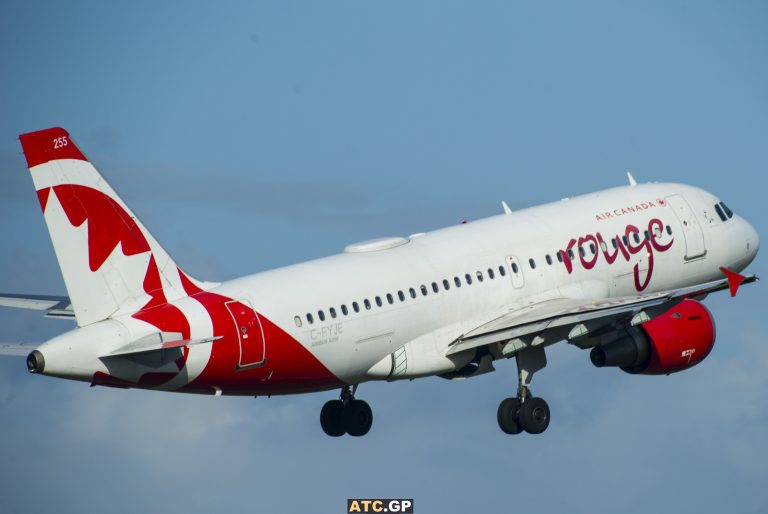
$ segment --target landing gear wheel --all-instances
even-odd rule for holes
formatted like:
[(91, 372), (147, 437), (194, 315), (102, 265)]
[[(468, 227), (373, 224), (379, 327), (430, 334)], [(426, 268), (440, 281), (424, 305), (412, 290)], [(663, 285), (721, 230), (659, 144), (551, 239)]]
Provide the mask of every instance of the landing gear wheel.
[(367, 434), (372, 425), (373, 419), (372, 411), (370, 407), (365, 401), (359, 400), (350, 400), (344, 408), (343, 415), (343, 424), (344, 428), (349, 435), (357, 437)]
[(518, 420), (521, 427), (529, 434), (540, 434), (546, 430), (550, 421), (550, 410), (547, 403), (541, 398), (535, 397), (530, 397), (523, 402), (518, 414)]
[(517, 398), (505, 398), (500, 404), (497, 413), (497, 418), (499, 426), (504, 433), (512, 435), (521, 433), (523, 430), (518, 421), (518, 412), (521, 406), (521, 401)]
[(326, 434), (333, 437), (338, 437), (344, 435), (345, 431), (344, 424), (344, 403), (340, 400), (332, 400), (325, 403), (321, 411), (320, 416), (321, 427)]

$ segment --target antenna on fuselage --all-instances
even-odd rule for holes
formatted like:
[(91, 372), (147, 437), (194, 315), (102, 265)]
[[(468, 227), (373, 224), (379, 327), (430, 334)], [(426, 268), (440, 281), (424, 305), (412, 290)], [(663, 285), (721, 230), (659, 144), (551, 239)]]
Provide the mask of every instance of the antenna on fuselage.
[(512, 213), (512, 211), (511, 209), (505, 201), (502, 201), (502, 207), (504, 211), (505, 214), (508, 215)]
[(631, 172), (630, 173), (628, 170), (627, 175), (629, 182), (630, 187), (633, 187), (637, 185), (637, 182), (633, 176)]

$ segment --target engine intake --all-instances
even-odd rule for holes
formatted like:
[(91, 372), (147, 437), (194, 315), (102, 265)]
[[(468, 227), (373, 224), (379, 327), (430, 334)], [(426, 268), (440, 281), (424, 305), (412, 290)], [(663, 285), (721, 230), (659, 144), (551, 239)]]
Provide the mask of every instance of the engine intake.
[(597, 367), (620, 367), (623, 371), (634, 374), (667, 374), (687, 369), (701, 362), (712, 350), (716, 337), (716, 331), (714, 321), (709, 311), (700, 302), (686, 299), (664, 313), (637, 327), (633, 327), (627, 330), (626, 335), (610, 343), (593, 348), (590, 354), (591, 361)]

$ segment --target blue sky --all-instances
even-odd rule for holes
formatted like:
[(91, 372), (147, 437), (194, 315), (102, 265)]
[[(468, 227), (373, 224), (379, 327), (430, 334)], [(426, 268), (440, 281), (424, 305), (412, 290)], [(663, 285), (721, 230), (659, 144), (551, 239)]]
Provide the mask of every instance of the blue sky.
[[(379, 236), (408, 234), (499, 213), (501, 199), (518, 208), (625, 183), (627, 169), (641, 181), (679, 181), (715, 191), (766, 235), (765, 191), (768, 156), (768, 6), (763, 2), (447, 2), (67, 2), (6, 1), (0, 8), (0, 291), (66, 294), (18, 142), (18, 133), (63, 125), (179, 263), (195, 276), (218, 281), (337, 252), (350, 242)], [(360, 395), (374, 407), (375, 426), (367, 438), (331, 440), (323, 435), (316, 418), (329, 393), (269, 399), (200, 397), (96, 388), (27, 374), (22, 360), (0, 359), (0, 512), (163, 511), (344, 512), (347, 497), (414, 497), (417, 512), (465, 513), (516, 509), (540, 512), (765, 512), (768, 507), (768, 400), (765, 287), (746, 287), (734, 301), (721, 294), (706, 300), (718, 321), (718, 341), (710, 358), (692, 370), (668, 377), (637, 377), (591, 367), (586, 353), (564, 345), (551, 349), (548, 368), (535, 376), (534, 391), (549, 400), (554, 421), (543, 437), (505, 437), (495, 424), (496, 406), (516, 387), (514, 362), (499, 362), (496, 373), (461, 382), (433, 379), (361, 386)], [(35, 313), (1, 310), (1, 341), (39, 342), (72, 327), (66, 322), (42, 319)], [(750, 269), (764, 274), (765, 251)]]

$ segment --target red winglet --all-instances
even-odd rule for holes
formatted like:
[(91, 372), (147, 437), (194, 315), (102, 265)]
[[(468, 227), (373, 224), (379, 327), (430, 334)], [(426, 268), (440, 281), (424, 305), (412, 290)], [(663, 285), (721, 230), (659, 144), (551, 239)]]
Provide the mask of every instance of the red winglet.
[(731, 297), (735, 297), (740, 286), (747, 278), (724, 267), (719, 268), (728, 279)]
[(86, 161), (88, 160), (71, 139), (68, 132), (59, 126), (46, 129), (20, 135), (19, 137), (29, 168), (54, 160), (61, 159), (74, 159)]

